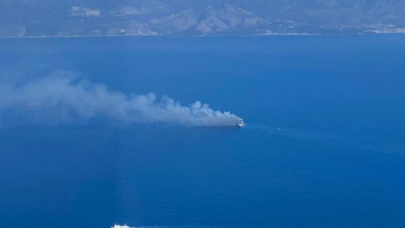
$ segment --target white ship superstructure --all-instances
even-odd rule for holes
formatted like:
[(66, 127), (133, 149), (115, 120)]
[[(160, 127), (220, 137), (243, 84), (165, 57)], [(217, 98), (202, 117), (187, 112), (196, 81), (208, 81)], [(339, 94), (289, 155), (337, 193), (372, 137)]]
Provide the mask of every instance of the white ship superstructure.
[(244, 127), (245, 125), (243, 119), (238, 119), (238, 127)]
[(132, 228), (127, 225), (126, 224), (122, 226), (121, 225), (113, 224), (115, 225), (110, 228)]

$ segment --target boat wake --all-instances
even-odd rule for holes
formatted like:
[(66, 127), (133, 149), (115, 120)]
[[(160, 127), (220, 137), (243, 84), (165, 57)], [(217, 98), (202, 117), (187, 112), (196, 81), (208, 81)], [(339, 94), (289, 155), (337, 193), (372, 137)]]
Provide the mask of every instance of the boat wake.
[(194, 225), (186, 226), (137, 226), (133, 227), (126, 225), (119, 225), (116, 224), (110, 228), (223, 228), (225, 227), (221, 227), (215, 226), (216, 227), (210, 226), (192, 226)]
[(298, 140), (311, 141), (317, 143), (342, 146), (366, 150), (387, 153), (402, 153), (405, 149), (405, 143), (396, 141), (393, 142), (388, 140), (385, 141), (381, 139), (381, 137), (377, 135), (373, 136), (367, 136), (351, 133), (346, 134), (336, 133), (329, 131), (325, 131), (305, 129), (295, 129), (285, 128), (271, 127), (266, 125), (254, 124), (249, 124), (244, 128), (247, 130), (261, 132), (270, 134), (275, 135), (280, 135)]
[(256, 124), (250, 124), (250, 123), (244, 127), (246, 128), (246, 129), (254, 131), (259, 131), (271, 133), (280, 133), (282, 129), (279, 127), (270, 127), (266, 125)]

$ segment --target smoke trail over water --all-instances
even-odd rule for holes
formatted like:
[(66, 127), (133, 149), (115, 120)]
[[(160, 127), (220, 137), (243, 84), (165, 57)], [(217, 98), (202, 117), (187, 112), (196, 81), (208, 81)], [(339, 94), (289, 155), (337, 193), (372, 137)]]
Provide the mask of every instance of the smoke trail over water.
[(126, 95), (122, 93), (109, 90), (106, 86), (99, 84), (93, 84), (84, 80), (79, 79), (68, 73), (57, 73), (43, 78), (19, 84), (5, 83), (0, 83), (0, 119), (4, 122), (7, 117), (13, 116), (14, 119), (21, 118), (26, 122), (43, 123), (51, 122), (59, 124), (64, 123), (78, 122), (95, 118), (104, 118), (121, 122), (127, 124), (140, 124), (165, 123), (188, 126), (236, 126), (238, 117), (228, 112), (215, 111), (207, 105), (197, 101), (189, 106), (183, 106), (179, 103), (168, 97), (164, 97), (160, 100), (152, 93), (145, 95)]

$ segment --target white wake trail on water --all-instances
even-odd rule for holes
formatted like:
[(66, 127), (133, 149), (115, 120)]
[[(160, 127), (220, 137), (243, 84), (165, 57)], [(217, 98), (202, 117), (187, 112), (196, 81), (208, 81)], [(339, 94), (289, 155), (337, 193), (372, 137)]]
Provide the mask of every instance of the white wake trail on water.
[(151, 93), (144, 95), (137, 95), (131, 94), (127, 95), (123, 93), (109, 90), (105, 85), (91, 83), (87, 81), (76, 77), (72, 73), (60, 72), (46, 77), (18, 84), (4, 83), (0, 83), (0, 120), (11, 110), (14, 115), (19, 115), (23, 119), (36, 123), (43, 123), (52, 122), (58, 124), (86, 120), (96, 117), (104, 118), (113, 120), (128, 124), (141, 124), (164, 123), (187, 126), (236, 126), (239, 117), (228, 112), (216, 111), (210, 108), (208, 104), (202, 104), (199, 100), (188, 106), (184, 106), (172, 99), (165, 96), (159, 100), (155, 94)]
[[(258, 131), (272, 133), (281, 133), (281, 131), (282, 129), (279, 127), (273, 127), (261, 124), (249, 123), (247, 123), (245, 129), (253, 131)], [(283, 130), (284, 131), (284, 128)]]
[(117, 224), (111, 227), (112, 228), (222, 228), (224, 227), (220, 227), (214, 226), (216, 227), (208, 226), (192, 226), (194, 225), (186, 226), (136, 226), (132, 227), (127, 225), (117, 225)]

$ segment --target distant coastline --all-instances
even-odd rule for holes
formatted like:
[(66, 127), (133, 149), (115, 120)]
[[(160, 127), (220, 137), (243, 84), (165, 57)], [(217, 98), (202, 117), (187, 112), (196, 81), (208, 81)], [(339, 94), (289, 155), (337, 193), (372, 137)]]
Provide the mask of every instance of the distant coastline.
[(151, 35), (153, 34), (143, 35), (75, 35), (41, 36), (0, 36), (0, 39), (38, 39), (61, 38), (92, 38), (115, 37), (170, 37), (174, 38), (183, 37), (245, 37), (268, 36), (353, 36), (376, 35), (400, 34), (405, 34), (405, 32), (378, 32), (380, 33), (374, 32), (364, 32), (366, 33), (350, 34), (321, 34), (299, 33), (291, 33), (269, 34), (257, 34), (235, 35), (228, 34), (220, 35), (175, 35), (159, 34)]

